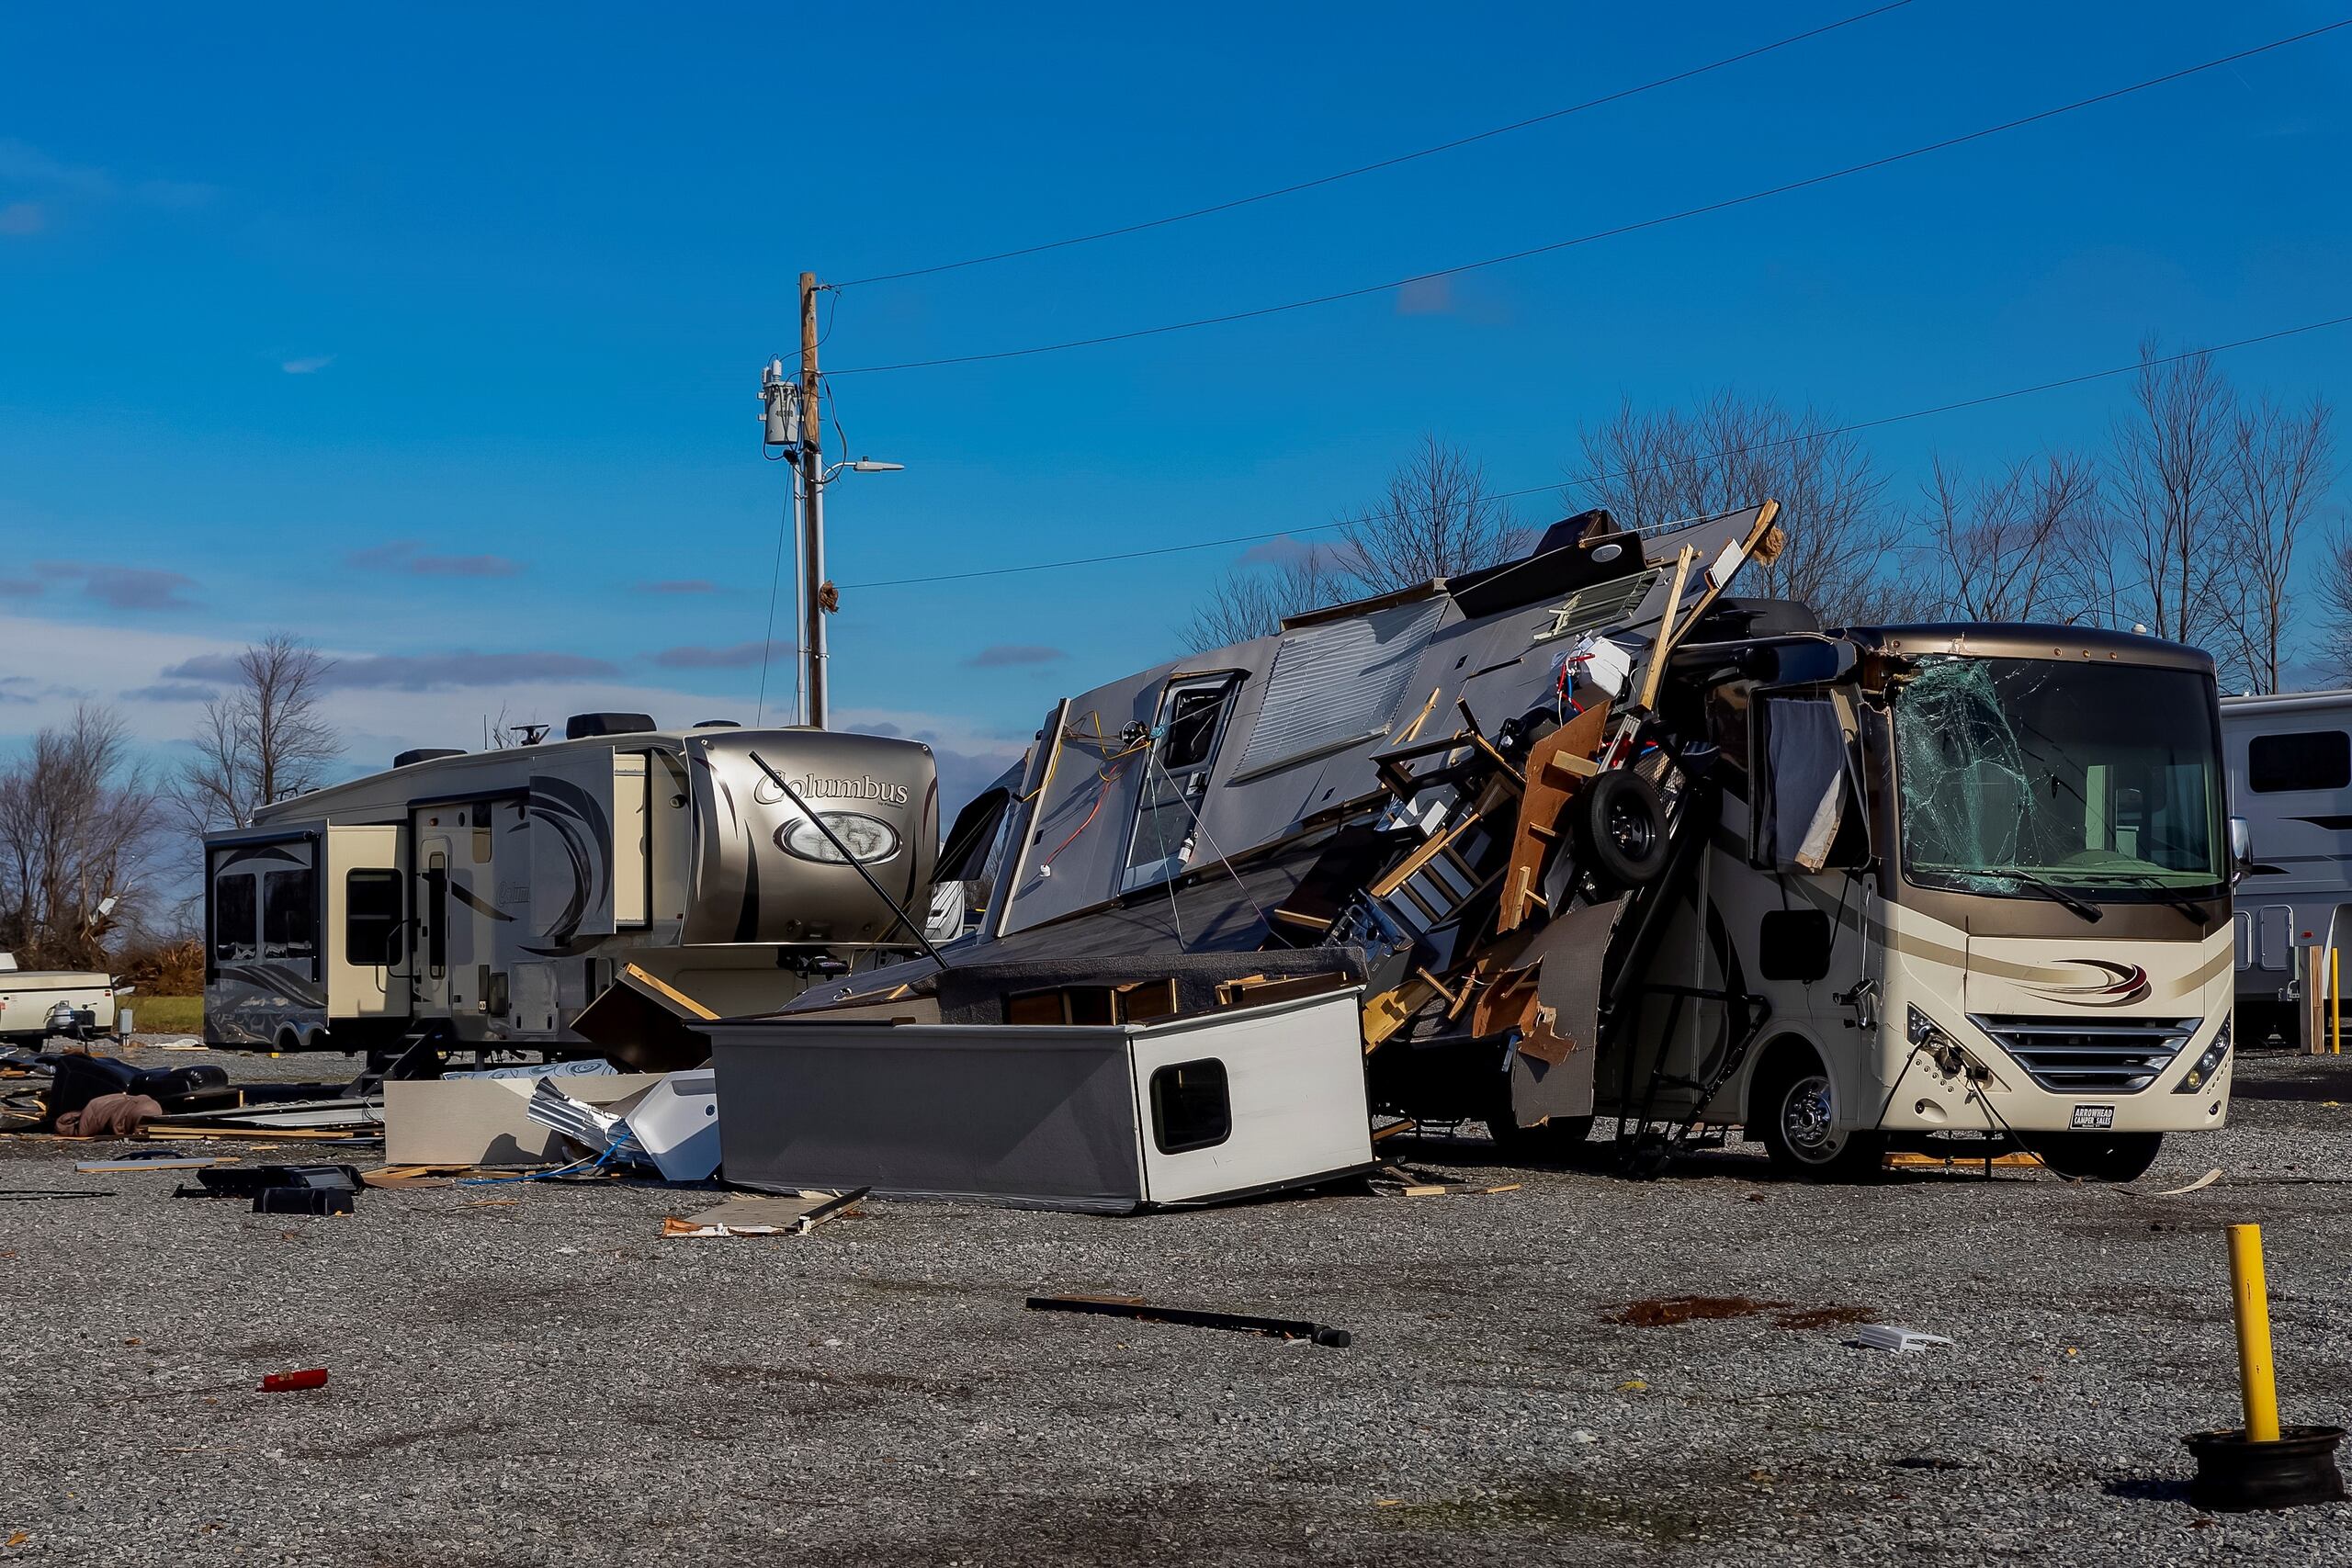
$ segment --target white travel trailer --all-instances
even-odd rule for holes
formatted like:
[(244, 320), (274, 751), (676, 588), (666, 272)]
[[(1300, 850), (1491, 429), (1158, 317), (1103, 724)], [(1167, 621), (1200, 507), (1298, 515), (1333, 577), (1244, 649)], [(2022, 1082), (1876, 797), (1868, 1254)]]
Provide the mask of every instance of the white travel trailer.
[[(379, 1063), (408, 1048), (584, 1048), (573, 1022), (631, 966), (722, 1013), (753, 1012), (780, 1007), (815, 976), (854, 971), (914, 949), (920, 941), (859, 874), (861, 864), (898, 904), (922, 919), (937, 843), (936, 772), (929, 749), (914, 741), (797, 728), (750, 730), (724, 724), (661, 731), (645, 715), (578, 715), (560, 742), (480, 752), (407, 751), (388, 771), (266, 807), (249, 828), (206, 836), (206, 1040), (221, 1047), (362, 1051)], [(767, 761), (792, 787), (780, 790), (753, 759)]]
[(2235, 921), (2237, 1008), (2249, 1038), (2295, 1043), (2300, 1035), (2298, 949), (2318, 949), (2319, 959), (2352, 940), (2352, 690), (2224, 698), (2220, 708), (2233, 809), (2247, 821), (2254, 862), (2237, 892)]

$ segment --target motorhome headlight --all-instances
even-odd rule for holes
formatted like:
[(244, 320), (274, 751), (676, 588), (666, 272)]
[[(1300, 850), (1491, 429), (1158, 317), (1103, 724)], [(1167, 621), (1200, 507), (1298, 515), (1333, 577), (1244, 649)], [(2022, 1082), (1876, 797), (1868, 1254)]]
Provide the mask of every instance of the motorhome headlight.
[(2231, 1021), (2225, 1019), (2211, 1043), (2175, 1089), (2175, 1093), (2193, 1093), (2207, 1086), (2229, 1052), (2232, 1034)]
[[(804, 818), (779, 829), (775, 840), (790, 854), (813, 862), (840, 864), (850, 859), (868, 864), (888, 860), (899, 848), (899, 833), (887, 823), (867, 815), (847, 812), (821, 812), (814, 819)], [(846, 858), (819, 826), (820, 820), (849, 852)]]

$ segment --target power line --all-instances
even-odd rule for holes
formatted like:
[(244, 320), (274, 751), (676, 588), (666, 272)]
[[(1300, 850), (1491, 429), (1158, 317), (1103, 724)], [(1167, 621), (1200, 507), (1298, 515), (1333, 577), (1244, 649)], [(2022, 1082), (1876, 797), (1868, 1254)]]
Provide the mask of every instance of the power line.
[(1185, 211), (1092, 232), (963, 259), (868, 276), (834, 286), (844, 288), (928, 276), (1053, 251), (1152, 230), (1310, 190), (1499, 137), (1699, 77), (1860, 23), (1909, 6), (1914, 0), (1893, 0), (1871, 9), (1659, 78), (1579, 103), (1430, 146), (1252, 195), (1229, 199)]
[(1127, 341), (1256, 319), (1340, 301), (1483, 269), (1744, 206), (1962, 145), (2145, 91), (2350, 27), (2352, 18), (2345, 19), (1989, 127), (1746, 194), (1567, 239), (1388, 281), (1255, 309), (1029, 347), (834, 370), (832, 376), (892, 372), (1012, 359)]
[[(1504, 501), (1601, 480), (1800, 444), (1964, 410), (2133, 373), (2144, 367), (2175, 363), (2201, 355), (2217, 354), (2352, 323), (2352, 313), (2244, 338), (1910, 411), (1733, 448), (1648, 467), (1574, 474), (1556, 481), (1493, 494), (1488, 500)], [(844, 591), (860, 591), (998, 577), (1165, 556), (1329, 531), (1355, 521), (1404, 520), (1425, 512), (1425, 508), (1311, 525), (1136, 550), (923, 576), (842, 585)]]

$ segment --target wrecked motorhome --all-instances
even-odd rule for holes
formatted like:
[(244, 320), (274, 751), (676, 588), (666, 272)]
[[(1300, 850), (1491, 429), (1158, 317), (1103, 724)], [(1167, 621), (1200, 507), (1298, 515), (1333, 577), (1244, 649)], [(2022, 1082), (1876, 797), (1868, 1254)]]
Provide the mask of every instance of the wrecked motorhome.
[[(1742, 1125), (1788, 1168), (1821, 1177), (1872, 1167), (1890, 1142), (1960, 1134), (2028, 1145), (2061, 1170), (2125, 1178), (2146, 1167), (2163, 1133), (2221, 1125), (2230, 1086), (2230, 876), (2211, 660), (2151, 638), (2071, 628), (1978, 625), (1825, 630), (1803, 604), (1731, 596), (1736, 576), (1785, 544), (1773, 503), (1638, 534), (1595, 512), (1555, 525), (1523, 559), (1286, 620), (1277, 634), (1162, 664), (1058, 703), (1021, 767), (961, 814), (938, 873), (967, 907), (967, 934), (930, 958), (814, 987), (773, 1023), (719, 1026), (722, 1098), (758, 1085), (761, 1054), (724, 1043), (739, 1029), (933, 1029), (945, 1009), (1006, 1025), (1112, 1026), (1135, 1014), (1183, 1018), (1249, 1006), (1264, 988), (1362, 987), (1359, 1024), (1371, 1104), (1420, 1121), (1485, 1121), (1507, 1146), (1582, 1142), (1597, 1116), (1616, 1117), (1627, 1165), (1651, 1170), (1694, 1135)], [(1175, 974), (1207, 963), (1219, 978), (1184, 997)]]
[[(205, 837), (206, 1042), (221, 1046), (438, 1058), (451, 1048), (532, 1048), (633, 1055), (636, 1003), (642, 987), (682, 988), (729, 1012), (753, 1013), (783, 1006), (808, 982), (916, 951), (920, 942), (873, 894), (862, 868), (903, 901), (927, 893), (937, 840), (936, 770), (929, 749), (914, 741), (795, 728), (749, 729), (717, 724), (664, 731), (640, 714), (578, 715), (561, 740), (492, 750), (403, 752), (390, 770), (264, 807), (251, 827)], [(617, 1028), (598, 1030), (596, 1003)]]

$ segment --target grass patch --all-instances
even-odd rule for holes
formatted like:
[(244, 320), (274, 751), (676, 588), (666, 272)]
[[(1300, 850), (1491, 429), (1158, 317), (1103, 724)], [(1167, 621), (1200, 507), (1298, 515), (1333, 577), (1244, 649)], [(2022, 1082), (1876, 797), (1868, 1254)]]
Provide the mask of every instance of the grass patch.
[(199, 997), (151, 997), (142, 992), (134, 994), (123, 1002), (133, 1013), (134, 1027), (141, 1032), (156, 1032), (200, 1034), (203, 1021), (203, 999)]

